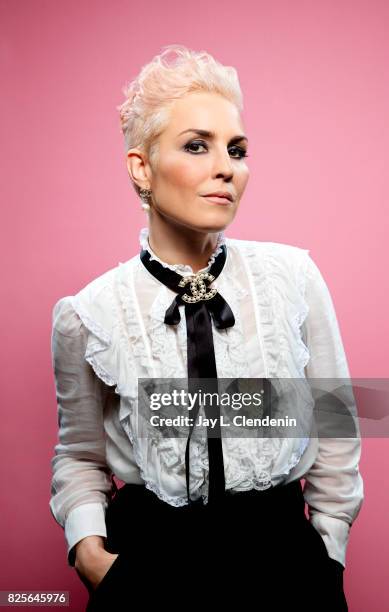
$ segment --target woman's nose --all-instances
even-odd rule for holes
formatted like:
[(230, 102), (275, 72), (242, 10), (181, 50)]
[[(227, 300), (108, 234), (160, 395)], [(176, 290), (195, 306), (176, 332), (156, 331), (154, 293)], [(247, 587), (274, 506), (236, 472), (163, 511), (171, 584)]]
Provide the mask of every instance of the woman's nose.
[(214, 175), (219, 176), (227, 177), (229, 178), (233, 176), (233, 168), (232, 161), (228, 153), (220, 153), (216, 154), (215, 158), (214, 167)]

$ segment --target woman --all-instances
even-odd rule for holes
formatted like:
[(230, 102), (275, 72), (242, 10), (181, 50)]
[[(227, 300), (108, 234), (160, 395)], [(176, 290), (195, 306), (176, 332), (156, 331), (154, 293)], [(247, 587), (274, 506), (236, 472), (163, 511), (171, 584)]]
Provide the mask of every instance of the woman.
[[(248, 143), (241, 115), (242, 97), (236, 71), (217, 62), (208, 54), (172, 44), (143, 68), (139, 76), (125, 89), (126, 101), (119, 107), (129, 176), (148, 216), (148, 226), (140, 230), (140, 253), (94, 279), (73, 296), (62, 297), (54, 306), (52, 347), (59, 417), (59, 441), (54, 450), (51, 510), (55, 519), (65, 530), (69, 561), (89, 590), (88, 610), (127, 610), (133, 586), (142, 589), (149, 602), (181, 606), (188, 596), (207, 592), (207, 603), (246, 605), (271, 597), (272, 610), (296, 604), (300, 610), (348, 610), (342, 586), (349, 529), (363, 501), (363, 485), (359, 470), (360, 438), (282, 437), (222, 437), (218, 413), (214, 437), (185, 437), (140, 436), (137, 428), (141, 419), (138, 391), (139, 379), (301, 379), (336, 379), (350, 376), (331, 297), (322, 275), (306, 249), (285, 244), (227, 238), (223, 231), (234, 220), (250, 174), (246, 162)], [(112, 475), (127, 483), (118, 492)], [(304, 501), (308, 503), (309, 519), (304, 514)], [(173, 52), (176, 61), (169, 62), (168, 55)]]

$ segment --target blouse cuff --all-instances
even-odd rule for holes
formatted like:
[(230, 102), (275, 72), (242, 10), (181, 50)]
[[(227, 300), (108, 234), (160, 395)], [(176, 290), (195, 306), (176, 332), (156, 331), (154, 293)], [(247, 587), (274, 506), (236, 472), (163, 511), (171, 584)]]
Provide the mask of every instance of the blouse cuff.
[(65, 536), (68, 545), (67, 556), (69, 566), (75, 566), (75, 545), (82, 539), (88, 536), (94, 535), (98, 535), (106, 538), (107, 536), (104, 505), (98, 502), (93, 502), (80, 505), (72, 509), (69, 513), (65, 522)]
[(339, 562), (345, 567), (346, 550), (349, 536), (350, 526), (346, 521), (318, 512), (311, 515), (311, 524), (317, 529), (324, 541), (329, 557)]

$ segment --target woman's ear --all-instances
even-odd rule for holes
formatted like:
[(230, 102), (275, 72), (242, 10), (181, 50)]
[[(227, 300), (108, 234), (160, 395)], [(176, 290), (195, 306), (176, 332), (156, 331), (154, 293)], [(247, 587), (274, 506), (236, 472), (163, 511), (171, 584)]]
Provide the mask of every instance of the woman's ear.
[(150, 187), (149, 166), (144, 153), (136, 148), (128, 150), (126, 160), (127, 167), (129, 175), (132, 181), (140, 187), (138, 188), (144, 188), (149, 189)]

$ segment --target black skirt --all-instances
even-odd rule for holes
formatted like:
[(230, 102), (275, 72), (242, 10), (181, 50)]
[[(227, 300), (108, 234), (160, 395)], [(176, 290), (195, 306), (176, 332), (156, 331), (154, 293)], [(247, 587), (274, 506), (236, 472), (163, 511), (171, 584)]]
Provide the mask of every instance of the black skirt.
[(227, 608), (270, 610), (296, 609), (312, 612), (321, 611), (344, 612), (348, 610), (343, 588), (343, 565), (329, 557), (322, 537), (305, 516), (304, 501), (300, 479), (288, 484), (270, 488), (264, 491), (228, 492), (217, 511), (208, 507), (200, 500), (192, 506), (175, 507), (165, 503), (143, 485), (128, 484), (119, 489), (108, 505), (106, 513), (107, 539), (105, 547), (111, 553), (119, 554), (95, 590), (91, 591), (86, 612), (109, 611), (126, 611), (132, 609), (139, 600), (144, 606), (153, 605), (175, 609), (196, 605), (208, 609), (210, 605), (221, 605)]

